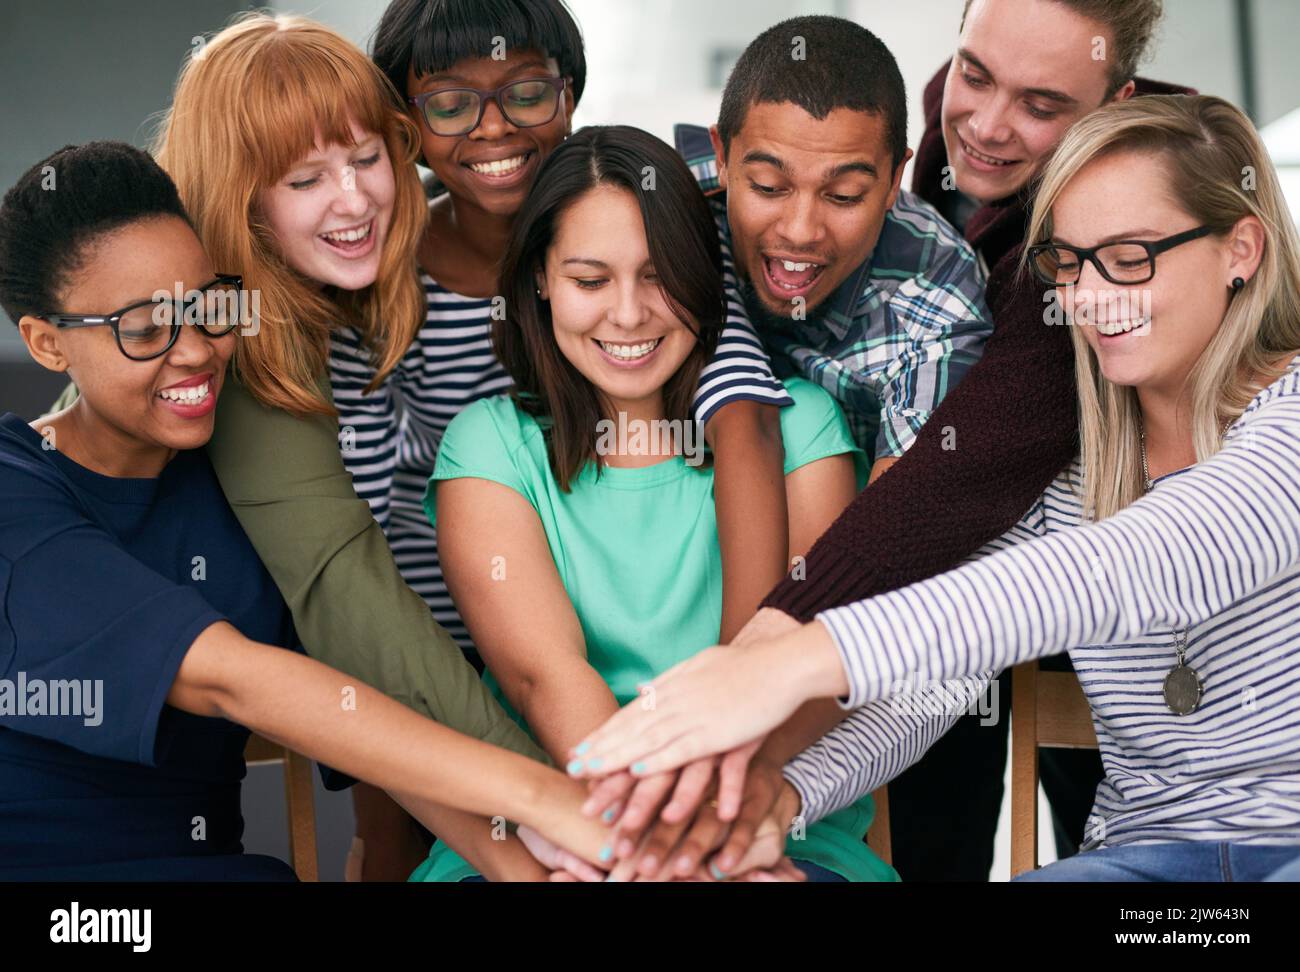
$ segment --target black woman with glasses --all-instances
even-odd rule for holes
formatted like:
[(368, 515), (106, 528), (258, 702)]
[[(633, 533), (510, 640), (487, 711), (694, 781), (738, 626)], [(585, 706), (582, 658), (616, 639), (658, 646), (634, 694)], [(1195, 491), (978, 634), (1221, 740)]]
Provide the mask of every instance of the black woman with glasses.
[(1005, 535), (957, 569), (890, 593), (827, 610), (793, 633), (759, 643), (711, 649), (651, 683), (653, 712), (626, 706), (579, 746), (608, 773), (636, 763), (654, 773), (744, 744), (778, 724), (808, 698), (837, 698), (853, 712), (820, 746), (819, 789), (805, 795), (800, 813), (809, 824), (846, 799), (879, 786), (933, 742), (932, 728), (903, 737), (882, 732), (897, 680), (965, 679), (972, 686), (1016, 663), (1068, 651), (1092, 711), (1104, 767), (1081, 852), (1019, 879), (1050, 881), (1164, 881), (1297, 880), (1300, 865), (1300, 240), (1267, 151), (1246, 115), (1220, 98), (1146, 95), (1103, 107), (1071, 128), (1044, 171), (1029, 224), (1026, 260), (1063, 304), (1075, 350), (1082, 452)]
[[(580, 816), (581, 787), (535, 761), (469, 738), (419, 715), (358, 680), (301, 654), (289, 610), (222, 493), (205, 449), (236, 341), (257, 339), (238, 276), (215, 272), (166, 173), (146, 154), (123, 143), (101, 142), (61, 149), (26, 172), (0, 205), (0, 300), (38, 364), (73, 377), (81, 393), (69, 407), (30, 425), (11, 413), (0, 421), (0, 880), (294, 880), (286, 864), (241, 850), (240, 788), (249, 729), (380, 787), (463, 811), (532, 818), (577, 853), (594, 858), (606, 836)], [(519, 794), (550, 790), (541, 807), (516, 806)]]

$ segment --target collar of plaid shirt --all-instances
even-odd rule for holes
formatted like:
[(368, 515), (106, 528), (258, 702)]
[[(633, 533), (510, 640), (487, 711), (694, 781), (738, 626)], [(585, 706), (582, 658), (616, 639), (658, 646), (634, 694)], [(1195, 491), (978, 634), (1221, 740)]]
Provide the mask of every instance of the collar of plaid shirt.
[[(858, 442), (878, 455), (900, 455), (928, 415), (977, 358), (992, 327), (984, 298), (985, 278), (973, 250), (932, 206), (910, 193), (901, 191), (868, 258), (847, 277), (810, 320), (766, 322), (761, 334), (778, 367), (783, 364), (831, 391), (844, 407)], [(714, 208), (721, 232), (727, 234), (725, 194), (718, 188), (718, 164), (706, 128), (679, 124), (675, 129), (675, 143)]]
[[(854, 270), (825, 302), (817, 320), (840, 342), (847, 338), (856, 321), (888, 301), (900, 280), (923, 274), (928, 268), (923, 264), (945, 246), (968, 250), (969, 246), (932, 206), (910, 193), (902, 190), (884, 222), (880, 237), (862, 264)], [(706, 195), (725, 211), (725, 193), (718, 184), (718, 163), (706, 127), (679, 123), (674, 128), (675, 145)], [(972, 275), (967, 297), (983, 305), (983, 274)]]

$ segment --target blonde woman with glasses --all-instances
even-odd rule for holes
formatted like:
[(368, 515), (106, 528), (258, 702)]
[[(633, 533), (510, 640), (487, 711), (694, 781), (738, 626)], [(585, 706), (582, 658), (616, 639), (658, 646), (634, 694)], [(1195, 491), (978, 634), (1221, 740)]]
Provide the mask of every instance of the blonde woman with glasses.
[(655, 707), (628, 706), (575, 748), (580, 773), (657, 772), (761, 738), (809, 698), (838, 697), (852, 715), (786, 770), (802, 797), (797, 819), (809, 824), (886, 781), (917, 759), (956, 717), (911, 716), (925, 706), (897, 704), (903, 691), (971, 698), (993, 674), (1015, 663), (1068, 651), (1092, 710), (1105, 768), (1081, 853), (1025, 877), (1037, 880), (1255, 880), (1293, 876), (1300, 865), (1300, 353), (1300, 242), (1267, 153), (1247, 117), (1214, 97), (1152, 96), (1106, 106), (1072, 128), (1043, 174), (1030, 223), (1027, 268), (1056, 290), (1045, 320), (1071, 324), (1077, 367), (1082, 452), (1009, 532), (954, 571), (888, 594), (826, 611), (791, 634), (742, 647), (715, 646), (654, 680)]

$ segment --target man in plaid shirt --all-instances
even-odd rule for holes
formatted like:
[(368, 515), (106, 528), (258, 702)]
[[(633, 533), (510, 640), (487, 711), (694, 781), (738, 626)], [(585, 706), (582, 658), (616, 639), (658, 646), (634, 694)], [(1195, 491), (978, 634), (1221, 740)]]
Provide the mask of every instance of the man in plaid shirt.
[[(903, 82), (891, 53), (872, 33), (838, 18), (805, 17), (773, 27), (750, 45), (726, 84), (718, 124), (709, 129), (681, 124), (675, 130), (676, 145), (714, 205), (725, 249), (731, 249), (747, 310), (782, 376), (797, 373), (827, 388), (843, 406), (857, 441), (873, 459), (873, 481), (906, 450), (933, 410), (979, 356), (993, 325), (984, 301), (985, 274), (969, 244), (928, 204), (899, 188), (904, 165), (912, 153), (906, 147), (906, 108)], [(841, 50), (850, 31), (858, 58), (831, 56), (822, 40), (834, 32)], [(855, 92), (846, 105), (829, 92)]]

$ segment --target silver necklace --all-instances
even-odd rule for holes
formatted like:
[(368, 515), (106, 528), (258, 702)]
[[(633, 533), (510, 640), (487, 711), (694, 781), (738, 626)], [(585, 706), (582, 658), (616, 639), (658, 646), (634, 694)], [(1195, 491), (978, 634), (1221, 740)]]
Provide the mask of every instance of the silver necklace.
[[(1178, 716), (1190, 714), (1198, 708), (1204, 693), (1204, 684), (1198, 672), (1186, 663), (1186, 628), (1179, 628), (1174, 631), (1174, 648), (1176, 655), (1176, 664), (1166, 675), (1163, 685), (1163, 693), (1167, 706)], [(1145, 429), (1143, 425), (1140, 429), (1140, 441), (1142, 472), (1145, 491), (1149, 493), (1155, 486), (1150, 477), (1146, 445)], [(1221, 430), (1221, 437), (1225, 435), (1231, 424), (1230, 419)]]

